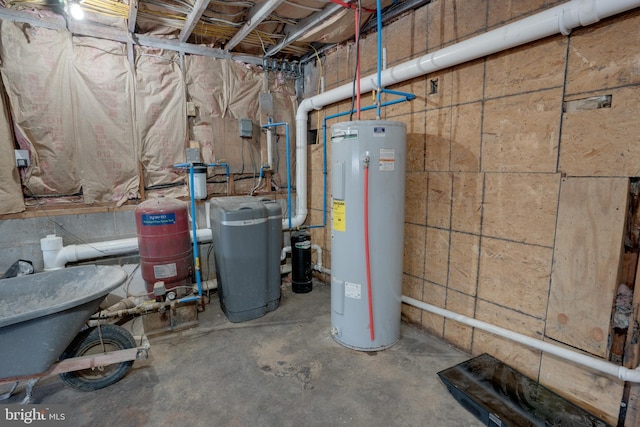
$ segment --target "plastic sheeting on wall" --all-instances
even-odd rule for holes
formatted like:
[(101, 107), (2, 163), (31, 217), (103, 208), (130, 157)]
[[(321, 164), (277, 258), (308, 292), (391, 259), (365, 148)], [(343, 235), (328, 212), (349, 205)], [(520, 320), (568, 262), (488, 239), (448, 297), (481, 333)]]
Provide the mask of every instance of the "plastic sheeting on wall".
[(85, 203), (102, 202), (116, 202), (119, 206), (129, 199), (136, 198), (138, 193), (137, 154), (133, 128), (133, 78), (127, 58), (126, 45), (120, 43), (83, 37), (74, 37), (74, 68), (75, 74), (72, 81), (72, 108), (76, 134), (80, 145), (77, 151), (77, 168), (82, 185)]
[(136, 47), (136, 120), (141, 148), (140, 160), (143, 164), (145, 187), (165, 187), (159, 193), (175, 197), (186, 196), (188, 192), (186, 186), (170, 186), (185, 181), (185, 172), (178, 170), (174, 170), (172, 166), (185, 161), (185, 149), (188, 145), (186, 130), (186, 95), (184, 81), (179, 65), (179, 55), (175, 52), (148, 48)]
[(73, 129), (72, 117), (69, 112), (70, 98), (69, 77), (71, 70), (71, 35), (67, 32), (50, 30), (2, 21), (0, 34), (2, 46), (0, 52), (3, 58), (1, 71), (4, 84), (11, 103), (16, 138), (21, 148), (29, 150), (31, 154), (31, 164), (23, 181), (28, 193), (39, 195), (54, 194), (62, 195), (79, 193), (81, 184), (76, 174), (75, 163), (75, 141)]
[[(204, 162), (228, 161), (233, 173), (257, 174), (266, 160), (266, 138), (260, 127), (259, 95), (264, 89), (264, 72), (259, 68), (230, 60), (188, 55), (184, 57), (184, 72), (180, 66), (180, 58), (177, 52), (135, 46), (135, 73), (127, 59), (126, 44), (85, 37), (73, 37), (66, 31), (35, 29), (25, 25), (1, 22), (0, 30), (2, 66), (0, 70), (9, 96), (16, 140), (21, 147), (30, 151), (32, 162), (23, 179), (27, 194), (60, 196), (76, 195), (78, 200), (88, 204), (101, 202), (121, 204), (139, 195), (139, 163), (149, 198), (160, 194), (176, 197), (188, 196), (185, 170), (174, 170), (173, 164), (185, 162), (185, 149), (191, 141), (198, 141)], [(276, 74), (270, 73), (269, 88), (272, 94), (276, 121), (288, 121), (293, 127), (296, 104), (293, 82), (279, 79)], [(286, 185), (284, 129), (277, 129), (280, 136), (274, 139), (275, 182)], [(254, 123), (254, 138), (239, 138), (238, 118), (251, 118)], [(196, 103), (196, 117), (186, 117), (186, 99)], [(291, 129), (291, 157), (294, 158), (295, 132)]]
[(192, 139), (200, 143), (202, 158), (207, 162), (212, 162), (221, 157), (214, 151), (214, 141), (215, 137), (213, 119), (224, 116), (229, 101), (228, 93), (225, 89), (224, 71), (228, 66), (228, 61), (204, 56), (187, 56), (185, 60), (185, 77), (189, 99), (196, 104), (196, 117), (189, 118), (189, 128)]
[(225, 73), (227, 90), (230, 95), (227, 111), (232, 118), (250, 118), (259, 123), (259, 95), (262, 90), (264, 77), (263, 73), (248, 65), (227, 61), (228, 64), (227, 73)]
[[(260, 128), (259, 94), (265, 91), (265, 74), (260, 68), (232, 61), (196, 56), (187, 56), (185, 60), (185, 75), (189, 99), (196, 104), (196, 116), (189, 119), (189, 126), (191, 138), (199, 143), (204, 161), (209, 162), (224, 160), (228, 162), (233, 173), (258, 173), (260, 168), (266, 161), (266, 135)], [(277, 74), (269, 73), (268, 90), (272, 94), (274, 107), (273, 120), (278, 121), (287, 121), (291, 126), (290, 132), (291, 142), (291, 159), (295, 158), (295, 146), (294, 115), (297, 108), (297, 102), (293, 82), (284, 80)], [(274, 181), (286, 186), (286, 164), (285, 127), (275, 130), (281, 137), (274, 139)], [(238, 122), (239, 118), (251, 118), (254, 124), (253, 138), (240, 138), (238, 132)]]
[(2, 22), (3, 65), (2, 71), (13, 109), (17, 141), (21, 147), (30, 150), (33, 165), (28, 169), (24, 180), (27, 192), (37, 195), (66, 195), (78, 193), (82, 189), (84, 203), (115, 202), (119, 205), (137, 196), (137, 168), (132, 123), (132, 103), (133, 81), (123, 44), (88, 38), (70, 38), (69, 32), (46, 30)]
[(20, 212), (25, 210), (25, 204), (22, 196), (21, 183), (18, 170), (15, 164), (13, 137), (10, 126), (9, 115), (5, 103), (4, 93), (0, 93), (0, 184), (0, 214), (4, 214)]

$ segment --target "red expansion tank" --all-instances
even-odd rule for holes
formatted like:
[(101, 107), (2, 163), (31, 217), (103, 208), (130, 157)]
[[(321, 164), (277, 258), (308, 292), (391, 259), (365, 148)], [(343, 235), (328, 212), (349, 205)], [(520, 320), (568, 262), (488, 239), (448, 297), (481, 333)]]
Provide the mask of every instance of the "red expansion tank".
[[(180, 286), (191, 287), (191, 275), (193, 267), (193, 252), (189, 230), (188, 211), (188, 204), (175, 199), (162, 197), (155, 199), (150, 199), (137, 206), (135, 213), (140, 259), (140, 264), (142, 276), (146, 283), (147, 292), (153, 292), (153, 284), (158, 281), (163, 281), (167, 290)], [(186, 288), (177, 288), (176, 293), (180, 296), (185, 293)]]

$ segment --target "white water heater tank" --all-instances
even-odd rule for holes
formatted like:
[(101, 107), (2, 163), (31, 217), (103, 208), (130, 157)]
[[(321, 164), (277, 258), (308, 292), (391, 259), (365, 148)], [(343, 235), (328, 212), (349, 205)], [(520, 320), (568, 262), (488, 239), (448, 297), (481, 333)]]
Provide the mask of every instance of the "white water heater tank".
[[(356, 121), (339, 123), (331, 126), (331, 194), (332, 198), (331, 221), (331, 334), (338, 343), (357, 350), (370, 351), (382, 350), (391, 346), (399, 339), (400, 334), (404, 223), (406, 152), (406, 127), (402, 122), (378, 121)], [(371, 282), (369, 291), (365, 258), (365, 206), (364, 202), (365, 180), (365, 167), (368, 167), (368, 205), (370, 272)]]

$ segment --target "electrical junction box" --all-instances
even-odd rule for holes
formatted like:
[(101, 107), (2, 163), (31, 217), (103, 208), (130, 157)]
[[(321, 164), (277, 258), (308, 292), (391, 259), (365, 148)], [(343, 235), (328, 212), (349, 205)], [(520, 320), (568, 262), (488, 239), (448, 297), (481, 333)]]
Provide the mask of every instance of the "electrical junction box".
[(252, 120), (248, 118), (241, 118), (238, 125), (239, 131), (239, 136), (243, 138), (252, 138), (253, 136), (253, 127)]
[(186, 161), (189, 163), (193, 163), (200, 162), (200, 156), (199, 149), (197, 148), (188, 148), (185, 150), (186, 156)]
[(28, 150), (14, 150), (15, 154), (16, 162), (16, 166), (19, 168), (25, 168), (29, 166), (30, 164), (30, 159)]

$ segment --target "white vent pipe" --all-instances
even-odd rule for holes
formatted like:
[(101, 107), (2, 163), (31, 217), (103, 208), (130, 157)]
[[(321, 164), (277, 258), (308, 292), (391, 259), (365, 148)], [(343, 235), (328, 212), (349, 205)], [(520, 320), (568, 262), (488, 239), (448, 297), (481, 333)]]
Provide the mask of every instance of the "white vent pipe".
[(611, 363), (605, 360), (596, 358), (588, 355), (540, 340), (493, 325), (488, 323), (437, 307), (403, 295), (401, 299), (404, 303), (475, 328), (494, 334), (562, 358), (623, 380), (631, 382), (640, 383), (640, 368), (631, 369)]
[[(311, 244), (311, 250), (315, 250), (317, 254), (317, 261), (314, 265), (313, 263), (311, 268), (324, 274), (331, 274), (330, 270), (322, 265), (322, 248), (316, 244)], [(287, 253), (291, 253), (291, 246), (285, 246), (281, 251), (281, 258), (280, 256), (281, 262), (285, 260)]]
[[(444, 69), (560, 33), (566, 35), (574, 28), (593, 24), (603, 19), (635, 8), (640, 6), (640, 0), (573, 0), (568, 2), (472, 38), (395, 66), (382, 72), (381, 83), (383, 87), (389, 86)], [(296, 176), (297, 208), (292, 220), (292, 228), (300, 227), (304, 222), (307, 214), (307, 121), (309, 112), (352, 97), (353, 85), (349, 83), (339, 87), (303, 100), (298, 108), (296, 116)], [(362, 94), (376, 89), (377, 73), (361, 79), (360, 86)], [(283, 228), (289, 228), (288, 221), (283, 221)]]
[[(63, 242), (62, 237), (53, 234), (41, 239), (41, 249), (43, 254), (44, 268), (45, 271), (54, 270), (64, 268), (67, 263), (110, 256), (122, 255), (138, 251), (138, 238), (132, 238), (75, 245), (63, 246)], [(200, 229), (195, 231), (198, 242), (208, 242), (212, 240), (212, 233), (211, 229)]]

